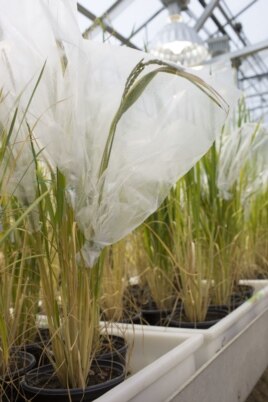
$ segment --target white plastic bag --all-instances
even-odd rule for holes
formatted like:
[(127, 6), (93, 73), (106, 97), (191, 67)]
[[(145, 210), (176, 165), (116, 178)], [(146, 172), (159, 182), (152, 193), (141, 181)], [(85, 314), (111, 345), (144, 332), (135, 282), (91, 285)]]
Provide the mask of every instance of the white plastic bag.
[[(226, 114), (224, 101), (207, 89), (221, 105), (222, 109), (204, 92), (205, 84), (201, 84), (203, 91), (187, 79), (167, 73), (158, 73), (134, 104), (123, 114), (116, 127), (108, 164), (100, 176), (101, 162), (113, 120), (118, 110), (129, 74), (143, 58), (145, 62), (153, 59), (148, 55), (131, 49), (99, 44), (81, 39), (75, 20), (73, 2), (69, 0), (61, 0), (33, 2), (28, 0), (13, 0), (11, 9), (8, 2), (0, 0), (1, 14), (0, 19), (5, 45), (9, 48), (1, 59), (0, 71), (5, 71), (5, 80), (0, 82), (7, 94), (6, 107), (12, 107), (17, 101), (20, 94), (19, 107), (25, 111), (38, 76), (45, 63), (43, 74), (27, 113), (27, 120), (45, 156), (65, 174), (68, 185), (68, 190), (78, 221), (87, 241), (84, 250), (89, 265), (93, 264), (102, 247), (117, 241), (143, 222), (160, 204), (166, 196), (171, 186), (195, 164), (209, 148), (222, 127)], [(138, 78), (158, 69), (160, 65), (148, 65)], [(216, 77), (211, 73), (207, 80), (216, 82)], [(13, 13), (12, 8), (18, 6), (19, 12)]]
[[(242, 202), (245, 202), (254, 193), (262, 189), (263, 185), (268, 185), (266, 180), (268, 168), (266, 153), (268, 146), (268, 132), (262, 124), (258, 123), (248, 123), (243, 124), (241, 127), (231, 130), (227, 128), (227, 132), (223, 134), (221, 147), (219, 151), (219, 158), (217, 182), (220, 193), (223, 198), (228, 199), (232, 198), (231, 190), (235, 183), (241, 186), (241, 192)], [(247, 169), (246, 179), (246, 183), (240, 183), (241, 179), (241, 171)]]

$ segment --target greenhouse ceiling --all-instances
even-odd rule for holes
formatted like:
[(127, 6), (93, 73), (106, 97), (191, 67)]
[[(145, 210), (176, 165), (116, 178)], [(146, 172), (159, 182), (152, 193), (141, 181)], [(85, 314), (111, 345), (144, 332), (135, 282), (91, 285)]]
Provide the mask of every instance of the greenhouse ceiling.
[[(251, 119), (255, 121), (260, 120), (268, 122), (268, 34), (267, 17), (268, 5), (267, 0), (136, 0), (79, 0), (78, 5), (80, 27), (85, 37), (92, 40), (103, 41), (113, 44), (124, 45), (143, 50), (147, 50), (157, 34), (167, 23), (170, 13), (170, 7), (177, 7), (185, 23), (196, 31), (201, 39), (215, 56), (203, 62), (210, 63), (220, 58), (229, 59), (234, 67), (234, 75), (239, 87), (243, 91)], [(219, 57), (217, 49), (222, 51)]]

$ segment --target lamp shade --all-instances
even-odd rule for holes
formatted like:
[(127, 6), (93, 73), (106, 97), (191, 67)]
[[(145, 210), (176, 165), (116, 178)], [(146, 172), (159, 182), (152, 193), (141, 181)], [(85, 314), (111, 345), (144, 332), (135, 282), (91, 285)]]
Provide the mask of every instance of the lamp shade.
[(159, 31), (149, 46), (150, 53), (158, 57), (175, 63), (179, 63), (184, 66), (189, 67), (201, 64), (208, 56), (208, 51), (204, 43), (195, 30), (183, 22), (180, 15), (172, 15), (169, 22)]

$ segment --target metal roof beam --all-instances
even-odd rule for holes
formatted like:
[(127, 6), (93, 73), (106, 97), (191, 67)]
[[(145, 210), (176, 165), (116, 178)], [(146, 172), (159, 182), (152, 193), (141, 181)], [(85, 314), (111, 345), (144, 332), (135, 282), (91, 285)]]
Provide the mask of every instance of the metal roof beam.
[(245, 58), (253, 55), (268, 48), (268, 40), (264, 40), (255, 44), (247, 46), (242, 49), (237, 50), (237, 51), (226, 53), (222, 55), (213, 58), (203, 63), (206, 64), (210, 64), (215, 62), (215, 61), (227, 59), (233, 61)]
[(217, 6), (219, 2), (219, 0), (211, 0), (209, 4), (205, 7), (204, 11), (199, 18), (195, 24), (194, 29), (198, 32), (203, 26), (208, 18), (211, 16), (213, 11)]
[(241, 15), (253, 5), (259, 0), (252, 0), (250, 3), (241, 10), (228, 21), (227, 21), (225, 25), (222, 26), (225, 27), (231, 22)]
[(268, 95), (268, 91), (264, 91), (266, 92), (257, 93), (253, 94), (245, 95), (245, 99), (246, 98), (260, 97)]
[(260, 104), (260, 105), (250, 108), (248, 108), (249, 111), (253, 111), (258, 110), (262, 111), (262, 109), (264, 109), (268, 108), (268, 104), (266, 105)]
[(229, 53), (227, 55), (231, 60), (240, 59), (242, 59), (255, 54), (266, 49), (268, 49), (268, 40), (264, 40), (255, 44), (247, 46), (242, 49)]
[[(223, 34), (227, 34), (227, 33), (220, 22), (218, 20), (215, 16), (211, 13), (210, 17), (213, 21), (217, 27), (220, 33), (221, 32)], [(205, 8), (207, 5), (205, 0), (199, 0), (199, 3)]]
[[(225, 17), (227, 22), (236, 34), (241, 42), (242, 42), (243, 46), (247, 46), (250, 44), (249, 42), (243, 33), (237, 30), (233, 21), (233, 17), (229, 18), (227, 14), (223, 8), (221, 4), (219, 4), (219, 9), (224, 17)], [(255, 72), (257, 65), (260, 69), (265, 68), (267, 67), (265, 66), (263, 66), (262, 60), (258, 58), (258, 55), (254, 55), (254, 62), (256, 63), (252, 63), (248, 62), (251, 64), (251, 67)], [(230, 14), (231, 13), (228, 7), (227, 5), (227, 11), (228, 9)]]
[(97, 18), (97, 16), (87, 9), (78, 3), (77, 4), (77, 10), (86, 17), (93, 21)]
[[(97, 17), (99, 21), (108, 25), (107, 21), (108, 17), (111, 21), (121, 14), (126, 8), (130, 6), (130, 4), (134, 2), (136, 0), (117, 0), (100, 16)], [(102, 29), (101, 25), (96, 23), (93, 23), (84, 33), (84, 35), (88, 35), (90, 32), (90, 37), (93, 38), (97, 36), (97, 35), (101, 33)]]
[(239, 79), (240, 81), (249, 80), (255, 79), (260, 80), (264, 78), (268, 78), (268, 72), (260, 74), (258, 74), (250, 76), (245, 76)]
[[(113, 28), (104, 21), (102, 20), (100, 23), (100, 28), (109, 33), (124, 44), (130, 47), (136, 49), (140, 49)], [(78, 3), (77, 6), (79, 12), (85, 16), (93, 21), (98, 20), (98, 17), (84, 7)]]

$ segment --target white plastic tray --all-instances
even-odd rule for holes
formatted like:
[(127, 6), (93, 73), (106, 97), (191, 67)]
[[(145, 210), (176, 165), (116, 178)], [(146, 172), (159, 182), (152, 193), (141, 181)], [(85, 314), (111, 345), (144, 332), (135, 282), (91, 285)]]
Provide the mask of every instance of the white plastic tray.
[[(125, 381), (96, 400), (100, 402), (125, 402), (130, 401), (134, 402), (151, 401), (165, 401), (183, 385), (196, 371), (196, 359), (195, 354), (203, 343), (203, 336), (199, 334), (192, 335), (188, 334), (165, 333), (147, 330), (145, 332), (142, 327), (133, 329), (134, 328), (124, 329), (124, 335), (128, 342), (129, 348), (129, 369), (131, 374)], [(114, 334), (123, 334), (115, 327), (110, 331)]]
[(196, 364), (198, 369), (200, 367), (216, 354), (217, 352), (229, 342), (253, 320), (257, 317), (265, 312), (268, 308), (268, 280), (245, 280), (240, 282), (254, 286), (255, 290), (253, 297), (222, 319), (212, 327), (206, 330), (198, 329), (176, 328), (156, 326), (147, 326), (123, 324), (117, 324), (121, 329), (123, 331), (127, 329), (136, 331), (137, 329), (142, 327), (144, 332), (148, 331), (159, 332), (167, 334), (173, 334), (177, 333), (186, 335), (187, 334), (202, 334), (204, 337), (204, 345), (196, 352)]

